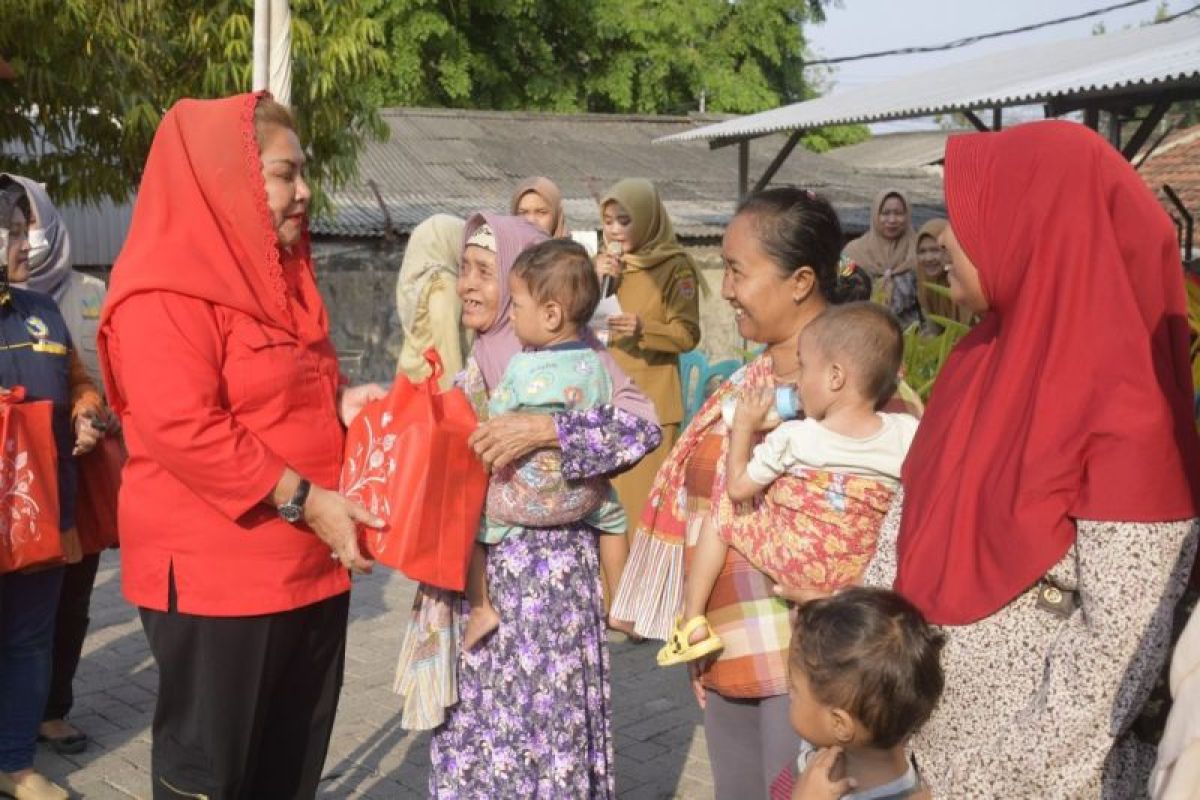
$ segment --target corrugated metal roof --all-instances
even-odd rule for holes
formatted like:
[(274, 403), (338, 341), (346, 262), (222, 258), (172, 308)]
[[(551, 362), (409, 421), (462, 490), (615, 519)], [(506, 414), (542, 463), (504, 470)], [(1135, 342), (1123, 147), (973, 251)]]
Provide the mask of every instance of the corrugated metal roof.
[(963, 131), (940, 130), (879, 134), (859, 143), (837, 148), (826, 153), (828, 157), (854, 167), (873, 169), (913, 169), (935, 165), (944, 160), (945, 144), (949, 136)]
[[(441, 109), (389, 109), (381, 112), (390, 129), (389, 141), (368, 143), (359, 157), (359, 177), (349, 185), (330, 194), (333, 212), (311, 223), (315, 236), (380, 237), (385, 233), (384, 215), (367, 179), (375, 180), (396, 230), (403, 235), (433, 213), (465, 215), (478, 210), (506, 210), (512, 189), (525, 177), (538, 174), (550, 175), (564, 192), (569, 225), (576, 229), (600, 227), (595, 197), (620, 178), (636, 174), (656, 182), (679, 235), (691, 239), (720, 236), (734, 209), (737, 180), (737, 153), (713, 153), (701, 142), (661, 146), (652, 143), (657, 137), (687, 129), (695, 121), (688, 117), (476, 111)], [(778, 172), (774, 183), (795, 183), (825, 194), (834, 203), (848, 232), (860, 232), (867, 227), (870, 201), (881, 186), (895, 186), (908, 193), (916, 221), (942, 212), (941, 181), (919, 170), (866, 171), (798, 148)], [(80, 266), (105, 266), (114, 262), (129, 229), (133, 200), (126, 203), (60, 207), (72, 239), (73, 261)], [(751, 148), (750, 177), (760, 176), (779, 147), (765, 144)]]
[(864, 123), (925, 116), (956, 110), (1030, 104), (1071, 96), (1101, 96), (1126, 92), (1133, 88), (1166, 87), (1184, 84), (1200, 89), (1200, 18), (1182, 17), (1175, 21), (1080, 39), (1039, 44), (993, 54), (882, 83), (857, 88), (664, 137), (661, 142), (751, 138), (775, 132), (839, 124)]
[[(599, 227), (596, 197), (622, 176), (642, 176), (656, 183), (681, 237), (720, 236), (734, 209), (737, 183), (737, 153), (714, 154), (702, 143), (655, 146), (654, 139), (690, 128), (696, 122), (690, 117), (477, 111), (438, 109), (391, 109), (381, 112), (390, 129), (389, 141), (368, 143), (360, 157), (358, 180), (331, 195), (335, 213), (313, 223), (315, 235), (380, 237), (384, 230), (384, 215), (367, 181), (375, 180), (396, 230), (404, 234), (427, 216), (440, 212), (464, 215), (480, 209), (505, 210), (512, 190), (526, 176), (542, 174), (553, 178), (563, 191), (569, 223), (575, 229)], [(908, 193), (917, 217), (938, 213), (942, 202), (940, 181), (919, 170), (865, 171), (804, 150), (797, 150), (782, 167), (774, 182), (800, 184), (827, 195), (838, 208), (849, 231), (865, 230), (870, 202), (879, 187), (895, 185)], [(752, 178), (762, 174), (778, 147), (751, 147), (750, 172)]]

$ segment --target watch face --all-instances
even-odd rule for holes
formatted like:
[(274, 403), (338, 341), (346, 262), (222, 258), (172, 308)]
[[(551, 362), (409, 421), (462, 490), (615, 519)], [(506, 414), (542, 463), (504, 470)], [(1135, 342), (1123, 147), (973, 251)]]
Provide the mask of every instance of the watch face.
[(302, 509), (296, 505), (287, 504), (278, 509), (280, 516), (286, 521), (293, 524), (299, 521), (302, 515)]

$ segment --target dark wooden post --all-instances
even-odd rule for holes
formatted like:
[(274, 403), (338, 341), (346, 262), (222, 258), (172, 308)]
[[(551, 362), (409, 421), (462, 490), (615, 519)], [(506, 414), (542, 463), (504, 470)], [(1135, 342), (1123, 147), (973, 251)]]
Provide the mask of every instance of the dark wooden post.
[(738, 196), (739, 202), (747, 196), (749, 189), (749, 139), (743, 139), (738, 142)]

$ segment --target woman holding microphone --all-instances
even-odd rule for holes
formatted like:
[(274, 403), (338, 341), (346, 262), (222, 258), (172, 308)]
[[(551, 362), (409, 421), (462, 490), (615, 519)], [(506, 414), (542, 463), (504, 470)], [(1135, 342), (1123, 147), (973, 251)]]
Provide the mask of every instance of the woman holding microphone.
[[(695, 348), (700, 340), (699, 277), (696, 267), (675, 236), (671, 220), (654, 185), (644, 178), (626, 178), (613, 185), (600, 201), (605, 247), (595, 263), (603, 287), (613, 287), (622, 312), (608, 319), (608, 345), (619, 366), (653, 402), (662, 428), (662, 443), (633, 468), (612, 480), (630, 523), (630, 529), (635, 531), (655, 474), (676, 441), (683, 416), (682, 389), (679, 371), (679, 355)], [(601, 555), (607, 593), (611, 600), (623, 570), (629, 547), (628, 537), (608, 536), (601, 539)]]

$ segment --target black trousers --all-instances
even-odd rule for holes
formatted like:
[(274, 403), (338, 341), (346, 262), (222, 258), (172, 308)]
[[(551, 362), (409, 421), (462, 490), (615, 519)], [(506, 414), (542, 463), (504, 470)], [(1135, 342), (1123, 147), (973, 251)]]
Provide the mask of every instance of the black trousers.
[(43, 716), (44, 720), (65, 719), (73, 705), (73, 682), (90, 621), (89, 613), (91, 597), (100, 559), (100, 553), (85, 556), (79, 563), (65, 565), (55, 626), (50, 691)]
[(140, 609), (142, 623), (159, 670), (159, 690), (153, 723), (152, 774), (154, 799), (203, 798), (210, 800), (285, 800), (314, 798), (323, 768), (343, 679), (349, 592), (296, 610), (252, 617), (210, 617)]

